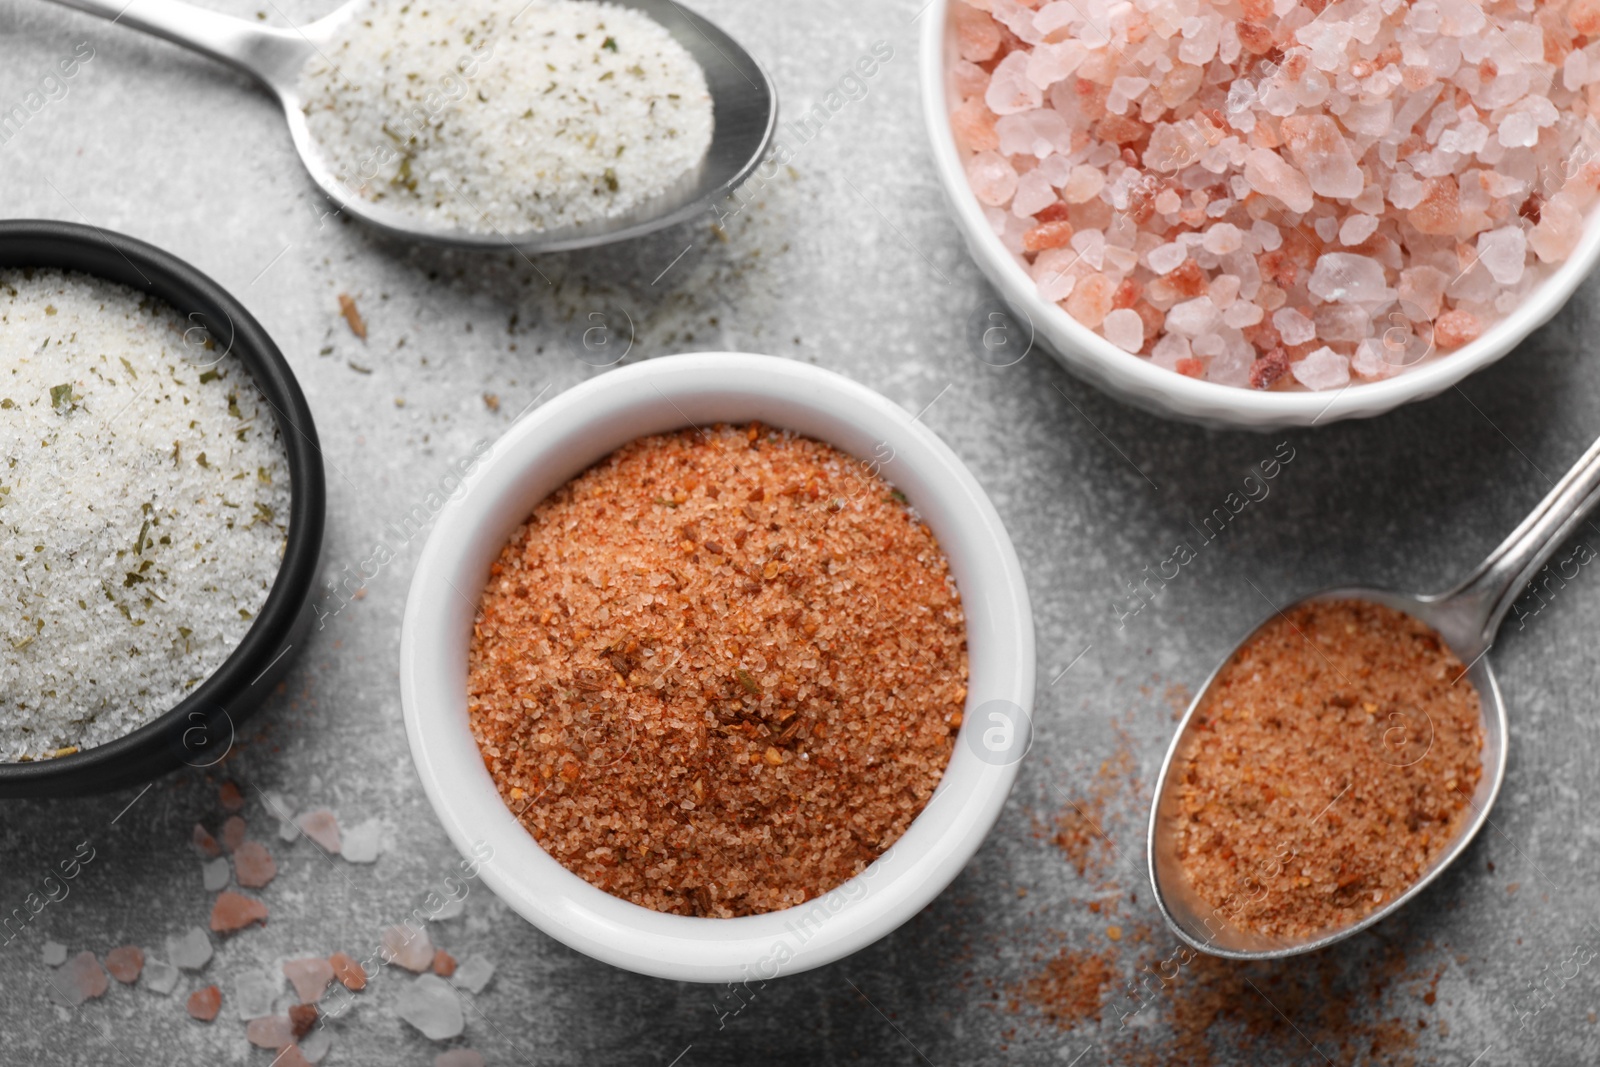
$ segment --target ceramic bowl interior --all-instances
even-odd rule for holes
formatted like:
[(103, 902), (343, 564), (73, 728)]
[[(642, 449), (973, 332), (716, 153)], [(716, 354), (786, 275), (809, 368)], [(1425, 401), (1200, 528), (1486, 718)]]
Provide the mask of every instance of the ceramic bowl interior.
[(1409, 402), (1435, 395), (1507, 354), (1562, 307), (1600, 258), (1600, 212), (1590, 211), (1583, 239), (1570, 257), (1509, 315), (1490, 326), (1477, 340), (1389, 379), (1320, 392), (1260, 391), (1191, 379), (1121, 350), (1041, 296), (1026, 269), (994, 233), (968, 183), (949, 122), (950, 72), (956, 56), (950, 20), (950, 5), (960, 0), (933, 0), (921, 18), (920, 67), (922, 103), (937, 173), (965, 242), (976, 263), (1011, 311), (1030, 328), (1034, 338), (1070, 371), (1124, 401), (1154, 413), (1219, 428), (1274, 429), (1279, 427), (1321, 425), (1347, 418), (1376, 416)]
[[(952, 880), (981, 844), (1009, 793), (1027, 744), (1034, 679), (1033, 633), (1029, 604), (1017, 557), (994, 508), (954, 453), (907, 412), (863, 386), (805, 364), (771, 357), (724, 353), (666, 357), (605, 373), (529, 412), (472, 466), (464, 485), (440, 512), (416, 570), (405, 614), (401, 649), (402, 699), (413, 758), (426, 791), (448, 834), (487, 886), (538, 928), (579, 951), (623, 968), (660, 977), (703, 982), (762, 980), (825, 964), (874, 941), (909, 919)], [(542, 850), (501, 801), (469, 730), (466, 706), (467, 658), (471, 627), (488, 570), (515, 529), (544, 497), (618, 447), (640, 436), (692, 426), (752, 420), (815, 437), (867, 462), (891, 454), (880, 472), (905, 493), (935, 533), (951, 565), (967, 617), (970, 676), (966, 716), (948, 768), (934, 797), (901, 839), (863, 873), (820, 898), (784, 911), (732, 919), (698, 918), (659, 913), (613, 897), (571, 873)], [(982, 740), (996, 709), (1002, 709), (1016, 730), (999, 755)]]

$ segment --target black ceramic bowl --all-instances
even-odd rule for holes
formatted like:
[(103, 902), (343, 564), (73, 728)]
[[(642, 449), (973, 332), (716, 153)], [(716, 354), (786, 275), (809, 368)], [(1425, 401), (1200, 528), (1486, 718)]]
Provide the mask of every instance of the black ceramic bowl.
[(291, 482), (291, 512), (285, 553), (267, 600), (237, 649), (176, 707), (122, 738), (68, 756), (29, 762), (0, 762), (0, 797), (63, 796), (106, 791), (139, 784), (184, 765), (203, 767), (218, 763), (233, 746), (236, 729), (270, 692), (305, 637), (313, 617), (311, 601), (323, 538), (326, 505), (323, 461), (310, 410), (287, 362), (259, 324), (237, 300), (192, 266), (144, 242), (89, 226), (53, 221), (0, 221), (0, 269), (31, 267), (71, 270), (93, 275), (160, 298), (197, 326), (203, 326), (218, 349), (234, 354), (247, 369), (273, 410), (287, 456)]

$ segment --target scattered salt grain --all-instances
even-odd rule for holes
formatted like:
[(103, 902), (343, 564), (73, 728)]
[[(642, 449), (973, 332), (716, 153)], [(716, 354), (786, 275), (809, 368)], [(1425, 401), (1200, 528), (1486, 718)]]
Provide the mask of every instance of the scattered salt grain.
[(464, 1030), (465, 1022), (459, 997), (443, 979), (431, 974), (424, 974), (405, 987), (399, 995), (395, 1008), (396, 1015), (434, 1041), (448, 1040), (460, 1035)]
[(109, 987), (108, 976), (93, 953), (85, 951), (70, 958), (51, 978), (51, 985), (57, 992), (62, 994), (72, 1006), (80, 1005), (86, 1000), (101, 997)]
[(474, 994), (481, 993), (495, 974), (495, 965), (485, 957), (480, 955), (473, 955), (459, 963), (451, 980), (453, 984)]
[(42, 962), (48, 966), (58, 967), (66, 962), (67, 956), (67, 950), (65, 945), (54, 941), (46, 941), (42, 948)]
[(257, 841), (245, 840), (234, 853), (235, 874), (240, 886), (246, 888), (262, 888), (273, 880), (277, 872), (276, 864), (267, 848)]
[(418, 974), (431, 968), (434, 956), (434, 947), (426, 929), (420, 928), (414, 931), (405, 926), (391, 926), (384, 930), (381, 939), (382, 950), (385, 961)]
[(166, 950), (172, 964), (182, 970), (198, 971), (204, 968), (214, 954), (210, 939), (205, 930), (198, 926), (193, 926), (180, 937), (168, 937), (166, 941)]
[(169, 995), (175, 989), (180, 976), (178, 969), (169, 963), (152, 956), (147, 952), (141, 975), (141, 987), (160, 995)]
[(144, 954), (140, 948), (131, 945), (115, 948), (107, 954), (105, 964), (106, 970), (122, 984), (132, 984), (137, 981), (144, 965)]
[(1479, 234), (1477, 244), (1477, 257), (1498, 284), (1513, 285), (1520, 281), (1525, 269), (1527, 250), (1527, 240), (1523, 230), (1516, 226), (1507, 226)]
[(197, 853), (204, 857), (216, 857), (221, 855), (222, 849), (220, 844), (201, 824), (195, 824), (192, 833), (192, 843)]
[(258, 922), (264, 925), (268, 917), (268, 908), (260, 901), (232, 891), (224, 891), (216, 898), (210, 916), (210, 927), (213, 932), (232, 933)]
[(235, 981), (232, 998), (239, 1020), (246, 1021), (274, 1014), (274, 1004), (283, 987), (283, 977), (274, 969), (249, 969), (240, 974)]
[(376, 862), (381, 850), (383, 824), (376, 820), (368, 820), (343, 833), (341, 853), (347, 862), (367, 864)]
[(334, 975), (347, 989), (358, 992), (366, 987), (367, 977), (361, 964), (344, 952), (335, 952), (329, 960)]
[(203, 888), (209, 892), (214, 892), (222, 889), (228, 885), (232, 875), (230, 863), (227, 857), (220, 857), (216, 859), (207, 861), (202, 864)]
[(294, 1043), (294, 1036), (291, 1022), (287, 1015), (267, 1015), (250, 1020), (247, 1025), (246, 1036), (250, 1043), (256, 1047), (275, 1051), (283, 1049)]
[(217, 986), (211, 985), (193, 992), (188, 999), (186, 1007), (189, 1015), (196, 1020), (209, 1023), (215, 1020), (221, 1008), (223, 998)]
[(300, 89), (310, 130), (339, 180), (366, 199), (432, 224), (485, 233), (513, 234), (595, 222), (634, 210), (688, 177), (704, 158), (712, 138), (715, 117), (703, 70), (669, 32), (638, 9), (583, 0), (463, 0), (430, 9), (400, 0), (372, 0), (350, 17), (335, 42), (318, 50), (301, 75)]
[(318, 1064), (327, 1054), (331, 1047), (331, 1032), (325, 1025), (304, 1037), (298, 1042), (300, 1051), (307, 1063)]
[(336, 817), (332, 811), (326, 808), (319, 808), (304, 813), (295, 820), (296, 826), (319, 847), (324, 851), (331, 854), (339, 854), (341, 850), (341, 839), (340, 828)]
[(305, 1004), (314, 1003), (319, 999), (334, 976), (334, 968), (328, 960), (320, 957), (313, 957), (286, 961), (283, 965), (283, 973), (290, 980), (301, 1003)]
[(236, 851), (245, 839), (247, 831), (247, 825), (242, 817), (235, 815), (225, 819), (222, 829), (221, 840), (223, 848), (230, 853)]

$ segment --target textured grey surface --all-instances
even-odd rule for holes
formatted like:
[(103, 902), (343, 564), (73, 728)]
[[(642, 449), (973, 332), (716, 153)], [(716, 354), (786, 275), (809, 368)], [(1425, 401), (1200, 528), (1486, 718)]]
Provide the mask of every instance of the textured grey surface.
[[(1276, 600), (1344, 581), (1437, 588), (1478, 562), (1600, 430), (1600, 370), (1583, 339), (1597, 328), (1595, 283), (1515, 354), (1443, 396), (1371, 422), (1272, 437), (1208, 432), (1136, 413), (1085, 388), (1037, 353), (1002, 369), (975, 358), (968, 319), (993, 297), (963, 254), (932, 177), (915, 100), (915, 2), (703, 3), (771, 68), (792, 116), (829, 91), (879, 39), (895, 57), (809, 141), (788, 134), (794, 163), (716, 236), (708, 219), (599, 255), (463, 257), (393, 245), (331, 218), (300, 171), (272, 102), (235, 75), (177, 49), (36, 0), (0, 0), (0, 110), (23, 98), (57, 59), (89, 40), (95, 58), (0, 151), (0, 215), (85, 221), (141, 237), (187, 258), (237, 294), (278, 340), (311, 398), (330, 474), (329, 575), (361, 561), (384, 521), (410, 507), (476, 440), (496, 437), (533, 398), (606, 372), (574, 357), (595, 312), (634, 337), (630, 360), (707, 347), (761, 351), (814, 362), (862, 381), (916, 411), (967, 461), (1009, 525), (1033, 595), (1039, 643), (1038, 742), (993, 836), (953, 886), (899, 932), (837, 965), (770, 984), (750, 998), (625, 974), (568, 951), (475, 891), (463, 916), (435, 924), (434, 939), (460, 956), (484, 952), (500, 969), (469, 1009), (465, 1043), (496, 1063), (1112, 1063), (1131, 1054), (1115, 1009), (1069, 1033), (1053, 1028), (1011, 992), (1064, 944), (1101, 950), (1112, 922), (1126, 930), (1116, 962), (1122, 976), (1172, 943), (1159, 929), (1134, 943), (1154, 917), (1139, 871), (1144, 792), (1123, 783), (1110, 793), (1103, 822), (1118, 851), (1081, 877), (1042, 828), (1095, 791), (1096, 770), (1125, 744), (1147, 789), (1172, 727), (1167, 687), (1196, 681)], [(456, 861), (412, 774), (400, 720), (395, 648), (415, 543), (313, 641), (227, 766), (250, 798), (244, 813), (279, 858), (268, 926), (223, 942), (200, 982), (186, 974), (173, 998), (122, 986), (74, 1010), (51, 1004), (40, 950), (47, 937), (100, 955), (124, 942), (151, 946), (205, 918), (209, 905), (189, 828), (220, 821), (215, 782), (189, 771), (137, 793), (5, 806), (0, 831), (0, 906), (9, 913), (83, 840), (96, 851), (71, 892), (0, 949), (0, 1063), (268, 1063), (229, 1010), (209, 1027), (187, 1019), (181, 997), (286, 956), (371, 951), (379, 934), (437, 887)], [(1250, 974), (1289, 1020), (1250, 1003), (1214, 1029), (1214, 1062), (1593, 1063), (1600, 1055), (1591, 917), (1597, 902), (1594, 702), (1600, 586), (1587, 569), (1522, 626), (1510, 623), (1493, 655), (1513, 713), (1510, 776), (1492, 824), (1461, 863), (1405, 914), (1323, 957)], [(1128, 590), (1285, 439), (1296, 456), (1271, 486), (1142, 611), (1119, 622)], [(261, 804), (263, 790), (335, 808), (347, 825), (382, 819), (391, 843), (375, 866), (352, 866), (278, 840)], [(430, 1063), (439, 1049), (393, 1017), (393, 977), (333, 1024), (329, 1064)], [(1159, 1048), (1174, 1012), (1162, 993), (1129, 1021), (1144, 1048)], [(1373, 1055), (1369, 1021), (1401, 1019), (1416, 1047)], [(337, 317), (340, 292), (354, 294), (372, 329), (364, 344)], [(260, 10), (279, 25), (326, 8), (267, 0)], [(1323, 977), (1349, 998), (1345, 1021), (1321, 1006)], [(232, 0), (217, 5), (252, 18), (258, 7)]]

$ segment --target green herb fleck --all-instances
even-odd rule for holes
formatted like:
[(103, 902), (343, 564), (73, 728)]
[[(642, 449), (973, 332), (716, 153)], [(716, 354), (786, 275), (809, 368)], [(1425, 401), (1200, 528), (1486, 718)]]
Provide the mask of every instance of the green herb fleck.
[(738, 680), (745, 690), (752, 695), (760, 695), (762, 691), (758, 682), (744, 668), (738, 668), (735, 673)]
[(614, 53), (618, 52), (618, 46), (615, 37), (607, 36), (604, 40), (601, 46), (604, 49), (610, 50)]

